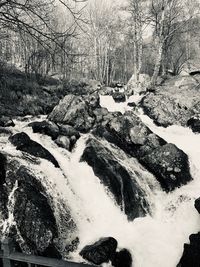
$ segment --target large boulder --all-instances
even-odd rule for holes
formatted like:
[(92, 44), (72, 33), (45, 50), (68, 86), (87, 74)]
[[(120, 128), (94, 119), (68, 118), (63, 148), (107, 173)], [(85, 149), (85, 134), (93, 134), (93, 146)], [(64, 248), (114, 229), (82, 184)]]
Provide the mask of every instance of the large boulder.
[(51, 139), (56, 139), (58, 137), (59, 133), (59, 128), (55, 123), (48, 121), (34, 121), (36, 122), (29, 123), (28, 126), (32, 127), (34, 133), (39, 133), (47, 135), (51, 137), (53, 138)]
[(163, 139), (156, 135), (147, 127), (144, 124), (139, 117), (137, 117), (134, 113), (129, 111), (122, 115), (117, 116), (112, 118), (106, 125), (102, 125), (94, 130), (94, 134), (104, 138), (110, 142), (116, 145), (132, 156), (136, 157), (142, 165), (146, 167), (150, 172), (152, 172), (160, 183), (164, 190), (169, 191), (174, 189), (179, 186), (185, 184), (192, 179), (189, 169), (189, 164), (187, 155), (181, 150), (174, 145), (166, 143)]
[(120, 103), (121, 102), (125, 102), (126, 100), (126, 98), (125, 93), (118, 92), (114, 92), (112, 96), (115, 101), (115, 102)]
[(167, 191), (170, 191), (192, 180), (189, 167), (188, 156), (181, 150), (174, 145), (170, 143), (159, 147), (155, 149), (150, 153), (140, 159), (144, 166), (156, 176), (162, 187), (164, 189)]
[(26, 133), (22, 132), (20, 133), (18, 133), (10, 137), (9, 136), (9, 140), (15, 147), (16, 145), (16, 149), (21, 151), (26, 152), (36, 157), (39, 157), (47, 160), (53, 163), (55, 167), (59, 167), (59, 165), (55, 158), (53, 156), (48, 150), (38, 143), (30, 139), (30, 138)]
[(194, 234), (190, 235), (189, 240), (190, 240), (190, 244), (184, 244), (184, 249), (183, 254), (181, 258), (179, 263), (178, 263), (177, 267), (190, 267), (188, 266), (195, 267), (199, 267), (200, 265), (200, 252), (199, 254), (200, 248), (200, 233), (196, 233), (198, 234)]
[(73, 126), (76, 130), (83, 132), (87, 132), (91, 129), (94, 124), (95, 120), (93, 113), (93, 109), (100, 106), (99, 105), (99, 98), (97, 94), (93, 94), (88, 96), (82, 97), (81, 96), (69, 95), (65, 96), (53, 110), (50, 114), (48, 118), (52, 121), (57, 123), (66, 124)]
[(111, 260), (116, 251), (117, 247), (117, 242), (114, 238), (110, 237), (105, 237), (107, 238), (103, 238), (93, 244), (89, 245), (85, 247), (81, 250), (80, 255), (85, 259), (97, 265), (101, 265), (100, 264), (109, 262), (109, 260)]
[(171, 125), (176, 124), (186, 126), (187, 122), (190, 118), (196, 114), (200, 113), (200, 92), (199, 85), (195, 78), (190, 76), (183, 77), (175, 77), (171, 79), (166, 81), (162, 86), (157, 86), (155, 93), (151, 93), (146, 95), (142, 101), (142, 106), (146, 114), (154, 120), (157, 124), (165, 127)]
[[(113, 195), (117, 203), (125, 213), (130, 221), (137, 217), (144, 216), (148, 210), (149, 207), (145, 194), (138, 183), (137, 180), (136, 174), (130, 173), (124, 166), (120, 164), (118, 160), (112, 152), (107, 148), (99, 141), (93, 138), (92, 138), (87, 141), (86, 147), (81, 158), (81, 161), (85, 161), (92, 167), (95, 174), (101, 181), (109, 190)], [(119, 148), (116, 153), (120, 153)]]
[[(6, 234), (13, 238), (19, 245), (22, 251), (28, 253), (34, 253), (45, 256), (61, 258), (60, 256), (63, 252), (62, 246), (59, 245), (60, 240), (64, 239), (64, 242), (73, 243), (74, 237), (77, 237), (77, 228), (67, 204), (62, 204), (61, 200), (57, 194), (56, 201), (48, 186), (48, 179), (42, 169), (40, 169), (40, 164), (36, 162), (33, 163), (33, 159), (22, 160), (25, 165), (22, 164), (21, 158), (19, 158), (7, 155), (6, 178), (6, 182), (5, 184), (7, 196), (7, 207), (8, 205), (8, 197), (12, 192), (14, 200), (12, 210), (8, 210), (13, 212), (13, 220), (14, 224), (6, 229)], [(62, 220), (62, 230), (65, 234), (64, 238), (60, 232), (61, 226), (60, 224)]]
[(48, 248), (48, 246), (52, 243), (54, 238), (59, 234), (57, 233), (56, 220), (52, 210), (45, 195), (40, 192), (37, 187), (30, 184), (21, 182), (16, 190), (14, 194), (15, 198), (14, 213), (14, 219), (16, 223), (17, 228), (26, 245), (34, 252), (41, 252)]

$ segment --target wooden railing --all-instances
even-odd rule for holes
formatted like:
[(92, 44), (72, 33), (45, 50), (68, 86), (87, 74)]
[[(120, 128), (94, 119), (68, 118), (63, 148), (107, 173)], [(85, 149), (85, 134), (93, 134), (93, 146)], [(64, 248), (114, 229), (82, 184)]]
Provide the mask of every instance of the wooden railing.
[(0, 259), (2, 258), (3, 263), (3, 267), (12, 267), (12, 261), (16, 262), (27, 263), (29, 267), (36, 266), (61, 267), (91, 267), (95, 265), (90, 265), (82, 263), (77, 263), (51, 258), (33, 255), (29, 255), (15, 251), (15, 248), (11, 239), (8, 238), (1, 241)]

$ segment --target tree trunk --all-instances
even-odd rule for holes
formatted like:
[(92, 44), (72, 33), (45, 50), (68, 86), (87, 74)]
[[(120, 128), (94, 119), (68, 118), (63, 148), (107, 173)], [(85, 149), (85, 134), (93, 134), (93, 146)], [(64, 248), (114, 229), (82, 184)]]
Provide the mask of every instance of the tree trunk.
[(154, 71), (153, 75), (151, 79), (151, 87), (154, 87), (156, 84), (160, 69), (162, 60), (163, 48), (163, 43), (161, 42), (159, 42), (158, 47), (158, 51), (155, 64)]

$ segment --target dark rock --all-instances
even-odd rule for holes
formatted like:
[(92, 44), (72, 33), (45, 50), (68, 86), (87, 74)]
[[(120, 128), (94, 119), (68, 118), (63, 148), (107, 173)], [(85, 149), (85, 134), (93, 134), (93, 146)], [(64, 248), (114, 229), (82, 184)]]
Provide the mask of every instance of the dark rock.
[(190, 238), (190, 244), (184, 244), (184, 249), (183, 254), (181, 258), (179, 263), (178, 263), (177, 267), (199, 267), (200, 265), (200, 252), (199, 254), (200, 248), (200, 233), (196, 233), (198, 234), (194, 234), (190, 235), (189, 240)]
[(70, 151), (71, 149), (71, 144), (70, 139), (66, 136), (62, 136), (60, 135), (55, 141), (55, 142), (57, 145)]
[(85, 259), (97, 265), (108, 262), (112, 258), (114, 253), (115, 253), (117, 246), (117, 242), (114, 238), (110, 237), (105, 237), (107, 238), (103, 238), (91, 245), (89, 245), (85, 247), (81, 250), (80, 255)]
[(136, 157), (142, 165), (146, 167), (149, 171), (153, 173), (161, 184), (161, 185), (166, 191), (172, 190), (181, 185), (184, 184), (192, 179), (189, 170), (189, 164), (187, 155), (183, 151), (179, 149), (174, 145), (166, 143), (163, 139), (156, 135), (147, 127), (144, 124), (134, 113), (129, 111), (122, 115), (118, 115), (117, 117), (111, 118), (109, 122), (105, 125), (101, 125), (94, 130), (94, 134), (104, 138), (108, 141), (116, 145), (132, 156)]
[(69, 137), (70, 137), (74, 136), (78, 139), (80, 136), (79, 132), (72, 127), (73, 126), (67, 125), (61, 125), (63, 124), (57, 126), (59, 126), (59, 134), (62, 135)]
[(94, 124), (95, 120), (92, 110), (97, 107), (98, 107), (99, 103), (99, 98), (96, 94), (94, 95), (86, 96), (85, 98), (78, 96), (72, 95), (68, 95), (64, 97), (54, 109), (49, 116), (48, 119), (57, 123), (66, 124), (68, 124), (72, 126), (77, 130), (83, 132), (87, 132), (91, 129)]
[(39, 133), (47, 135), (51, 137), (53, 138), (51, 139), (56, 139), (58, 137), (59, 133), (59, 129), (57, 125), (55, 123), (47, 121), (37, 121), (35, 122), (29, 123), (28, 126), (32, 127), (34, 133)]
[[(137, 217), (144, 216), (149, 208), (148, 204), (145, 198), (145, 195), (133, 174), (128, 172), (118, 161), (109, 149), (107, 148), (95, 139), (88, 139), (86, 147), (81, 158), (81, 161), (85, 161), (92, 167), (95, 174), (101, 181), (110, 191), (113, 195), (117, 203), (123, 210), (127, 216), (130, 221)], [(120, 151), (117, 152), (120, 153)]]
[(16, 224), (21, 236), (27, 245), (34, 251), (39, 251), (41, 252), (45, 250), (57, 235), (56, 221), (52, 210), (48, 203), (46, 196), (40, 192), (37, 188), (29, 183), (25, 183), (21, 182), (19, 186), (15, 191), (15, 196), (14, 217)]
[(116, 267), (131, 267), (132, 265), (132, 257), (130, 252), (126, 249), (122, 249), (121, 251), (117, 252), (115, 252), (114, 257), (113, 255), (112, 262), (111, 260), (113, 266)]
[(135, 107), (134, 108), (137, 106), (135, 102), (128, 102), (128, 104), (127, 105), (131, 107)]
[(195, 200), (195, 204), (194, 205), (196, 209), (198, 212), (199, 214), (200, 212), (200, 198), (199, 198)]
[(200, 133), (200, 115), (199, 117), (195, 117), (191, 118), (187, 121), (187, 126), (189, 126), (192, 130), (192, 131), (196, 133)]
[(36, 157), (44, 158), (45, 159), (53, 163), (55, 167), (59, 167), (59, 164), (49, 151), (41, 145), (34, 141), (30, 139), (30, 138), (26, 133), (22, 132), (20, 133), (18, 133), (10, 137), (9, 136), (9, 140), (15, 147), (16, 145), (16, 149), (19, 150), (26, 152)]
[(14, 127), (15, 125), (11, 118), (6, 116), (1, 116), (0, 119), (0, 126), (3, 127)]
[(119, 103), (120, 102), (125, 102), (126, 100), (126, 98), (125, 93), (115, 92), (115, 94), (114, 92), (112, 96), (115, 101), (115, 102)]
[(166, 191), (170, 191), (192, 180), (189, 167), (188, 157), (183, 151), (179, 149), (173, 144), (167, 144), (162, 146), (155, 149), (147, 155), (142, 158), (140, 158), (140, 162), (142, 162), (144, 166), (154, 174), (157, 178), (161, 185)]

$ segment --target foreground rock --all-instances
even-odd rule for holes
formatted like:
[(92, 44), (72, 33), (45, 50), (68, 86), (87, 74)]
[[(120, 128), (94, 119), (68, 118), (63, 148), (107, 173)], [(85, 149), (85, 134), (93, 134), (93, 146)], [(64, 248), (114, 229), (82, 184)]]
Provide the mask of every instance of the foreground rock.
[(21, 151), (26, 152), (36, 157), (39, 157), (47, 160), (53, 163), (55, 167), (59, 167), (59, 164), (49, 151), (41, 145), (34, 141), (30, 139), (30, 138), (26, 133), (22, 132), (20, 133), (18, 133), (10, 137), (9, 136), (9, 140), (15, 147), (16, 145), (16, 149)]
[[(22, 251), (26, 253), (31, 253), (44, 256), (60, 258), (63, 251), (60, 247), (58, 241), (61, 237), (58, 228), (58, 221), (60, 221), (62, 217), (67, 227), (65, 230), (65, 236), (69, 243), (73, 243), (74, 237), (76, 234), (76, 226), (71, 216), (70, 209), (66, 206), (62, 206), (58, 199), (55, 201), (59, 203), (55, 211), (53, 196), (49, 192), (47, 185), (45, 184), (48, 179), (40, 168), (40, 164), (35, 160), (33, 164), (33, 158), (30, 162), (27, 157), (23, 166), (21, 159), (7, 155), (3, 155), (7, 158), (5, 167), (6, 173), (4, 186), (0, 186), (0, 190), (3, 191), (6, 196), (5, 200), (6, 206), (13, 215), (14, 224), (6, 229), (6, 233), (18, 243)], [(2, 213), (3, 208), (0, 204), (0, 212)], [(35, 167), (34, 172), (32, 169), (34, 165)], [(12, 205), (12, 198), (15, 200)]]
[[(85, 161), (92, 167), (95, 174), (101, 181), (110, 191), (113, 195), (117, 203), (123, 210), (127, 216), (130, 221), (137, 217), (144, 216), (149, 208), (148, 204), (145, 198), (145, 195), (137, 181), (137, 179), (132, 173), (128, 172), (124, 166), (120, 164), (112, 152), (107, 148), (99, 141), (92, 138), (87, 141), (87, 145), (85, 149), (81, 158), (81, 161)], [(120, 153), (120, 151), (117, 152)]]
[(85, 247), (81, 250), (80, 255), (85, 259), (97, 265), (101, 265), (100, 264), (109, 262), (113, 257), (117, 248), (117, 242), (114, 238), (110, 237), (105, 237), (107, 238), (103, 238), (91, 245), (89, 245)]
[(134, 113), (129, 111), (123, 115), (119, 115), (110, 119), (106, 125), (102, 125), (98, 127), (94, 130), (94, 134), (104, 138), (110, 142), (116, 145), (132, 156), (136, 157), (142, 165), (143, 165), (156, 176), (157, 179), (160, 183), (164, 190), (169, 191), (174, 189), (179, 186), (185, 184), (192, 179), (189, 170), (189, 164), (187, 155), (183, 151), (179, 149), (174, 145), (170, 144), (166, 144), (164, 140), (156, 135), (147, 127), (144, 124)]
[(190, 240), (190, 244), (184, 244), (184, 251), (181, 259), (177, 267), (190, 267), (188, 266), (195, 267), (199, 267), (200, 265), (200, 252), (199, 254), (200, 248), (200, 233), (196, 233), (198, 234), (194, 234), (190, 235), (189, 240)]
[(48, 119), (54, 122), (63, 124), (67, 124), (74, 127), (77, 130), (81, 132), (87, 132), (93, 127), (95, 120), (94, 114), (93, 113), (93, 109), (99, 107), (99, 98), (97, 94), (90, 95), (84, 96), (86, 97), (80, 96), (76, 96), (71, 94), (66, 96), (65, 96), (53, 110), (49, 116)]
[(162, 86), (157, 87), (155, 93), (151, 93), (146, 96), (143, 100), (142, 105), (146, 114), (154, 120), (157, 124), (165, 127), (167, 126), (176, 124), (186, 126), (189, 119), (196, 114), (200, 113), (200, 93), (199, 84), (197, 80), (191, 76), (187, 76), (181, 77), (175, 77), (171, 79), (166, 81)]

